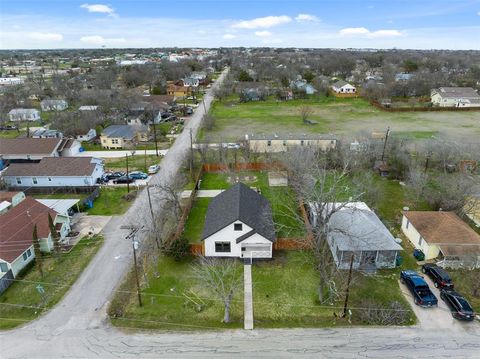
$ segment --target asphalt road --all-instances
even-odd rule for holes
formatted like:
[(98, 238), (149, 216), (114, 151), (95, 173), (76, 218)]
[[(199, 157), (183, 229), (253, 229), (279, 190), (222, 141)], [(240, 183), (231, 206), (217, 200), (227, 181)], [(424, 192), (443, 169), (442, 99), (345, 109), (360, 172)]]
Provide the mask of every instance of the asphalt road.
[[(191, 358), (232, 357), (255, 358), (288, 358), (292, 357), (321, 358), (480, 358), (480, 331), (478, 325), (454, 327), (450, 330), (440, 329), (426, 330), (420, 326), (409, 328), (372, 328), (296, 329), (181, 333), (177, 332), (133, 333), (120, 331), (109, 326), (106, 314), (109, 299), (132, 261), (131, 243), (124, 239), (128, 231), (120, 229), (120, 225), (141, 225), (147, 223), (149, 216), (146, 192), (143, 191), (125, 215), (113, 218), (104, 228), (105, 243), (75, 284), (60, 303), (43, 317), (18, 329), (0, 333), (0, 358), (161, 358), (182, 357)], [(186, 125), (186, 130), (177, 139), (162, 161), (162, 169), (152, 180), (151, 184), (170, 183), (190, 147), (190, 127), (195, 136), (205, 109), (200, 106)], [(205, 96), (205, 105), (208, 110), (212, 97), (210, 93)]]

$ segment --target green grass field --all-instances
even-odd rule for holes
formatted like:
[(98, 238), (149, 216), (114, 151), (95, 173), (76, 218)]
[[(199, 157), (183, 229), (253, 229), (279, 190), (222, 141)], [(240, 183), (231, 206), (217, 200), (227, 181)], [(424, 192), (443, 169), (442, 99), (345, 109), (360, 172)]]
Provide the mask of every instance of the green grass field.
[[(41, 277), (35, 265), (29, 267), (24, 274), (16, 278), (17, 279), (0, 297), (0, 329), (9, 329), (23, 324), (40, 316), (47, 310), (59, 302), (71, 286), (76, 280), (101, 246), (103, 242), (103, 238), (98, 236), (91, 239), (83, 238), (69, 253), (65, 253), (56, 258), (49, 254), (44, 257), (43, 265), (44, 277)], [(45, 291), (44, 297), (36, 289), (37, 285), (41, 285)]]
[[(244, 138), (245, 134), (278, 134), (288, 135), (293, 134), (300, 135), (305, 133), (316, 134), (333, 134), (340, 136), (367, 133), (374, 131), (384, 131), (390, 125), (393, 135), (415, 140), (424, 140), (434, 136), (446, 134), (455, 138), (467, 138), (471, 142), (480, 135), (480, 127), (478, 126), (479, 112), (459, 112), (455, 113), (445, 112), (385, 112), (375, 108), (362, 98), (351, 98), (341, 99), (333, 97), (315, 96), (302, 100), (293, 100), (282, 103), (271, 97), (266, 101), (239, 103), (238, 97), (232, 96), (222, 102), (216, 101), (211, 108), (211, 114), (215, 119), (215, 125), (211, 131), (201, 130), (200, 138), (208, 138), (217, 141), (235, 141)], [(311, 108), (313, 112), (309, 118), (318, 123), (313, 125), (304, 124), (300, 115), (300, 109), (303, 105)]]
[[(129, 171), (139, 171), (147, 173), (149, 165), (159, 164), (161, 160), (162, 156), (150, 155), (145, 156), (141, 155), (137, 155), (133, 156), (129, 156), (128, 161)], [(119, 158), (108, 158), (104, 160), (106, 170), (121, 171), (126, 171), (126, 157), (121, 157)]]
[(20, 132), (12, 130), (13, 131), (0, 131), (0, 138), (4, 138), (11, 139), (16, 138), (20, 136), (26, 132), (20, 131)]
[[(134, 201), (127, 201), (124, 197), (127, 193), (127, 188), (125, 187), (108, 188), (102, 187), (100, 191), (100, 195), (94, 202), (93, 207), (86, 210), (88, 214), (93, 215), (117, 215), (125, 213), (130, 206)], [(131, 193), (136, 191), (135, 190), (134, 186), (131, 186)]]

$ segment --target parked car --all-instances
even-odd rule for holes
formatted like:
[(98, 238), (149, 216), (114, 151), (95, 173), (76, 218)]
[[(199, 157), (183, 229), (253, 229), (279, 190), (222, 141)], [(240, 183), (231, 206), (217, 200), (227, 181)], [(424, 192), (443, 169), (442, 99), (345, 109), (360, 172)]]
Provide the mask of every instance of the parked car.
[(114, 184), (124, 184), (131, 183), (135, 181), (135, 179), (134, 179), (129, 176), (123, 176), (115, 179), (113, 181)]
[(443, 269), (434, 264), (424, 264), (422, 267), (422, 272), (426, 274), (431, 278), (434, 283), (434, 287), (444, 289), (449, 289), (453, 290), (454, 286), (453, 282), (451, 278), (447, 272)]
[(136, 180), (137, 179), (147, 179), (148, 177), (148, 175), (142, 172), (138, 171), (133, 171), (135, 172), (130, 172), (129, 175), (132, 178)]
[(151, 165), (148, 170), (148, 174), (153, 174), (157, 173), (160, 169), (160, 165), (156, 164), (157, 165)]
[(105, 178), (107, 182), (110, 180), (124, 176), (126, 175), (124, 174), (126, 173), (117, 171), (118, 172), (108, 172), (103, 175), (103, 178)]
[(470, 321), (474, 320), (475, 316), (473, 309), (467, 300), (461, 295), (455, 291), (446, 289), (442, 289), (440, 295), (441, 299), (445, 302), (450, 309), (453, 317), (457, 319), (462, 320)]
[(431, 291), (427, 283), (420, 274), (412, 270), (406, 270), (400, 272), (400, 281), (405, 284), (410, 291), (414, 299), (415, 304), (421, 306), (426, 307), (430, 307), (438, 305), (438, 300), (434, 294)]

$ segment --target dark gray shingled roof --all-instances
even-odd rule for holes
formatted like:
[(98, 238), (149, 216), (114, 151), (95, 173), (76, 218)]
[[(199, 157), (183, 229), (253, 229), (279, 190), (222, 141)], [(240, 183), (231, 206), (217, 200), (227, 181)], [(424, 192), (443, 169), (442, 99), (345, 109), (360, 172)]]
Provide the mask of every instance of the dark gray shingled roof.
[(204, 228), (202, 235), (203, 240), (234, 222), (238, 220), (253, 228), (254, 232), (249, 235), (248, 237), (256, 232), (271, 241), (275, 242), (275, 231), (272, 216), (272, 211), (268, 200), (244, 184), (237, 183), (211, 200), (208, 207)]

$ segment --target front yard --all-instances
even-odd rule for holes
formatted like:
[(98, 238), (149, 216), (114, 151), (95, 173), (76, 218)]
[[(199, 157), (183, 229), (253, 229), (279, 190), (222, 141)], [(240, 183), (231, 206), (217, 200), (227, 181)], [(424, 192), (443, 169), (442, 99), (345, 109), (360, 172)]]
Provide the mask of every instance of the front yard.
[[(15, 281), (0, 297), (0, 329), (7, 329), (15, 327), (37, 318), (60, 301), (70, 287), (77, 279), (101, 246), (104, 239), (100, 236), (96, 236), (92, 238), (84, 238), (68, 253), (63, 253), (56, 258), (50, 254), (44, 256), (43, 263), (44, 278), (41, 277), (35, 265), (30, 265), (24, 274), (17, 277)], [(38, 285), (46, 292), (42, 296), (39, 292)]]
[(89, 215), (104, 215), (108, 216), (115, 215), (119, 215), (125, 213), (133, 202), (135, 196), (136, 190), (134, 186), (131, 186), (130, 195), (126, 197), (128, 193), (126, 187), (122, 187), (110, 188), (103, 187), (101, 188), (99, 197), (94, 201), (92, 208), (87, 208), (86, 211)]
[[(137, 155), (133, 156), (128, 156), (128, 166), (130, 172), (139, 171), (147, 173), (148, 167), (155, 164), (159, 164), (162, 158), (161, 156), (151, 155)], [(104, 161), (106, 170), (119, 171), (126, 171), (126, 157), (121, 157), (119, 158), (105, 158)]]

